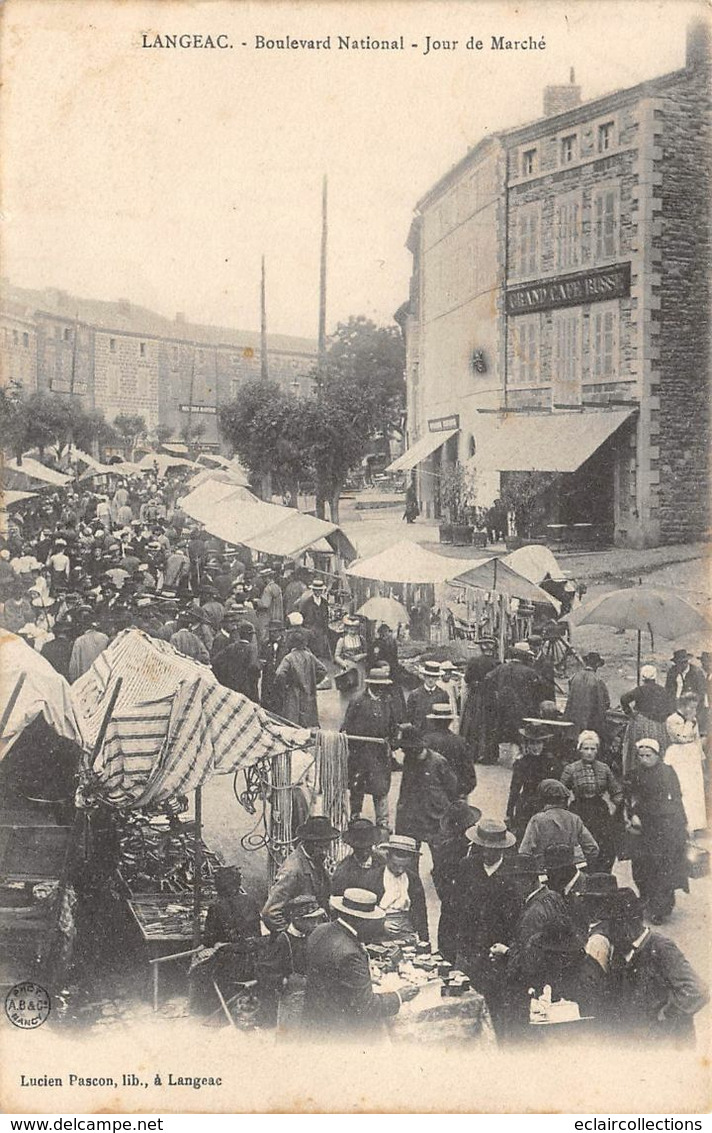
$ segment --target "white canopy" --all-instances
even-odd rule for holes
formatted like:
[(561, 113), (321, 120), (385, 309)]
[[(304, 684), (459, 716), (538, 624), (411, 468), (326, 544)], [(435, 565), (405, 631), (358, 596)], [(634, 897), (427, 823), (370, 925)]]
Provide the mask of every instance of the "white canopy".
[[(20, 465), (16, 459), (4, 462), (2, 470), (3, 483), (9, 487), (21, 490), (34, 487), (41, 485), (48, 485), (56, 487), (63, 487), (70, 482), (71, 477), (48, 467), (30, 457), (24, 456)], [(30, 482), (35, 480), (35, 484)]]
[(449, 558), (436, 554), (409, 540), (402, 540), (376, 555), (356, 561), (347, 569), (347, 575), (384, 582), (421, 584), (442, 582), (453, 579), (469, 567), (476, 565), (470, 560)]
[(22, 638), (3, 629), (0, 633), (0, 719), (4, 719), (11, 697), (20, 677), (24, 677), (20, 692), (4, 725), (0, 742), (0, 757), (4, 756), (27, 726), (41, 713), (49, 725), (61, 736), (82, 746), (82, 733), (71, 701), (69, 684), (42, 655), (29, 646)]
[(538, 584), (542, 582), (547, 574), (553, 579), (561, 580), (567, 576), (562, 571), (552, 551), (544, 545), (531, 544), (522, 547), (508, 554), (502, 561), (532, 582)]

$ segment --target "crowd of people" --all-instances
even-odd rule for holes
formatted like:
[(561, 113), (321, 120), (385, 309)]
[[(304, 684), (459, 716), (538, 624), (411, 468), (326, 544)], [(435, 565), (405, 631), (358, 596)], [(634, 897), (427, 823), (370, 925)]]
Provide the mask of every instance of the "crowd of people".
[[(334, 631), (328, 580), (292, 562), (255, 563), (248, 549), (226, 547), (180, 510), (180, 482), (147, 476), (136, 482), (118, 481), (110, 494), (79, 488), (43, 495), (15, 511), (0, 547), (1, 624), (40, 652), (71, 683), (83, 675), (117, 632), (134, 626), (211, 668), (218, 682), (254, 700), (279, 719), (310, 729), (319, 726), (319, 690), (333, 681), (339, 691), (349, 754), (350, 825), (340, 832), (321, 817), (309, 817), (296, 832), (296, 846), (282, 865), (261, 911), (244, 901), (239, 875), (230, 874), (206, 927), (208, 946), (253, 938), (262, 925), (269, 936), (256, 961), (266, 1019), (298, 1018), (302, 1027), (351, 1031), (374, 1026), (416, 995), (417, 988), (375, 993), (363, 944), (378, 940), (430, 944), (485, 997), (497, 1035), (504, 1042), (527, 1036), (532, 992), (574, 1002), (593, 1025), (646, 1038), (690, 1039), (694, 1015), (708, 999), (705, 987), (675, 944), (655, 929), (672, 915), (676, 891), (688, 889), (690, 841), (707, 827), (704, 770), (712, 664), (678, 649), (663, 684), (652, 664), (642, 667), (640, 683), (620, 697), (627, 724), (624, 742), (616, 741), (601, 657), (592, 651), (570, 683), (566, 706), (557, 709), (555, 674), (536, 637), (514, 643), (503, 661), (496, 659), (494, 639), (481, 639), (461, 682), (452, 661), (423, 660), (418, 687), (409, 689), (394, 633), (384, 624), (376, 631), (348, 612)], [(513, 767), (504, 815), (483, 814), (476, 803), (477, 766), (500, 761)], [(426, 846), (439, 905), (438, 929), (430, 926), (421, 869)], [(619, 885), (612, 867), (629, 857), (637, 893)], [(334, 866), (333, 848), (340, 836), (350, 852)], [(393, 814), (390, 801), (393, 775), (400, 776)], [(363, 813), (369, 797), (375, 822)]]

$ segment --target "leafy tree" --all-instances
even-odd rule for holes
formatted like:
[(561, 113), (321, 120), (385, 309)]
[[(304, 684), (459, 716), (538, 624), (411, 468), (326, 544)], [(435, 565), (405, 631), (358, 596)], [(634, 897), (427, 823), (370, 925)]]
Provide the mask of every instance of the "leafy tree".
[(114, 420), (114, 427), (124, 447), (124, 455), (127, 460), (132, 460), (137, 446), (142, 439), (147, 436), (147, 427), (143, 416), (128, 414), (119, 414)]
[(524, 539), (535, 535), (537, 526), (544, 521), (546, 496), (553, 488), (559, 479), (558, 474), (538, 472), (510, 472), (502, 475), (502, 489), (499, 497), (506, 509), (513, 514), (516, 534)]
[(104, 417), (103, 412), (98, 409), (87, 410), (81, 409), (75, 409), (73, 432), (74, 443), (80, 448), (89, 452), (96, 444), (102, 457), (106, 448), (116, 443), (117, 439), (117, 431)]
[(0, 443), (2, 450), (13, 455), (20, 465), (23, 453), (31, 446), (27, 443), (27, 426), (28, 422), (26, 401), (22, 398), (20, 389), (16, 386), (12, 388), (0, 387)]
[(370, 402), (374, 428), (387, 437), (393, 430), (402, 435), (406, 400), (405, 365), (405, 348), (401, 332), (396, 325), (381, 327), (363, 316), (351, 316), (346, 323), (339, 323), (327, 346), (327, 366)]
[(173, 428), (166, 424), (160, 423), (155, 426), (153, 433), (154, 438), (155, 436), (156, 443), (160, 446), (166, 443), (173, 435)]
[(448, 510), (450, 523), (459, 525), (468, 523), (468, 517), (472, 516), (476, 502), (477, 494), (476, 473), (458, 461), (452, 465), (447, 465), (441, 470), (440, 479), (440, 497), (442, 505)]
[(76, 406), (70, 399), (38, 391), (30, 395), (26, 401), (27, 422), (26, 441), (26, 448), (38, 447), (41, 460), (47, 447), (55, 446), (58, 461), (72, 442), (74, 435), (75, 416), (77, 411)]
[(219, 417), (221, 432), (250, 473), (265, 498), (270, 499), (274, 486), (282, 491), (289, 490), (295, 500), (298, 481), (309, 476), (309, 461), (304, 449), (304, 434), (309, 416), (309, 401), (297, 399), (293, 394), (285, 392), (277, 382), (259, 379), (246, 382), (241, 386), (235, 399), (221, 408)]

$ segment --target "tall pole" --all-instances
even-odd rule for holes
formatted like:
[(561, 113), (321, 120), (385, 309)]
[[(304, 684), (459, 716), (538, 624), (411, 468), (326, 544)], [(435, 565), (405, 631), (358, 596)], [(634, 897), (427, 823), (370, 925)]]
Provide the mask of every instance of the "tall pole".
[(199, 785), (195, 790), (194, 825), (194, 876), (193, 899), (193, 922), (192, 927), (193, 947), (199, 947), (202, 941), (201, 922), (201, 901), (202, 879), (201, 875), (203, 862), (202, 843), (202, 789)]
[(192, 435), (192, 414), (193, 408), (194, 386), (196, 358), (196, 353), (197, 347), (194, 340), (193, 346), (191, 370), (189, 390), (188, 419), (187, 436), (186, 441), (188, 446), (190, 446)]
[(266, 297), (266, 285), (265, 258), (263, 254), (261, 261), (261, 289), (260, 293), (261, 315), (261, 377), (265, 382), (268, 378), (268, 357), (267, 334)]
[(71, 362), (70, 381), (70, 396), (74, 396), (76, 366), (77, 350), (78, 324), (78, 310), (75, 317)]
[(328, 185), (327, 176), (324, 174), (322, 192), (322, 219), (321, 242), (320, 271), (319, 313), (318, 336), (318, 361), (319, 391), (323, 380), (326, 352), (326, 306), (327, 272), (328, 218), (327, 212), (328, 200)]

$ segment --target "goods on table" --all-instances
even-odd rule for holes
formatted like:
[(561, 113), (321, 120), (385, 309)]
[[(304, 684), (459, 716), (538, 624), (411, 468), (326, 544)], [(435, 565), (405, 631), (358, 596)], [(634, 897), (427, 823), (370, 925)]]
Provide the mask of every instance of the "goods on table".
[[(124, 881), (134, 894), (159, 892), (180, 894), (192, 892), (195, 875), (194, 861), (195, 843), (194, 823), (171, 817), (168, 821), (152, 820), (137, 814), (126, 814), (123, 819), (123, 825), (119, 838), (119, 870)], [(211, 895), (213, 887), (213, 876), (220, 863), (216, 855), (202, 845), (201, 879), (204, 892)]]
[[(192, 936), (192, 923), (193, 911), (192, 898), (188, 897), (175, 899), (163, 894), (144, 894), (133, 897), (128, 903), (146, 941), (167, 939), (190, 940)], [(201, 922), (203, 926), (207, 912), (204, 908), (201, 915)]]

